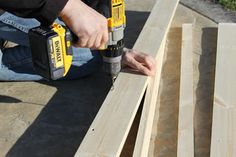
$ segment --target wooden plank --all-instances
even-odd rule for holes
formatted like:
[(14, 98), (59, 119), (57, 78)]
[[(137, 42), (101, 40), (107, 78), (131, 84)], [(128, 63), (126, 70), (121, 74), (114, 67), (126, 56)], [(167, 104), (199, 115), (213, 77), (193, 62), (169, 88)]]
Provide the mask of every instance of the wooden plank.
[(160, 80), (162, 71), (163, 61), (165, 49), (165, 42), (166, 36), (163, 41), (160, 49), (157, 54), (157, 60), (156, 58), (157, 63), (156, 68), (157, 70), (155, 76), (156, 77), (150, 78), (150, 81), (148, 85), (144, 103), (140, 122), (136, 141), (134, 150), (133, 157), (144, 157), (148, 156), (148, 152), (151, 135), (154, 116), (155, 110), (160, 106), (156, 106), (157, 99), (159, 88)]
[(212, 119), (213, 96), (214, 90), (213, 91), (215, 68), (215, 60), (217, 40), (216, 41), (218, 25), (205, 17), (180, 4), (177, 10), (167, 37), (165, 62), (163, 70), (163, 74), (161, 80), (161, 90), (158, 99), (158, 103), (161, 103), (160, 108), (159, 120), (155, 116), (148, 157), (168, 157), (177, 156), (177, 148), (178, 126), (175, 125), (178, 124), (179, 89), (180, 75), (180, 68), (182, 25), (184, 23), (194, 23), (193, 32), (193, 43), (194, 79), (194, 106), (194, 125), (194, 149), (196, 157), (205, 157), (210, 156), (211, 127)]
[[(132, 73), (122, 73), (121, 72), (114, 85), (115, 86), (114, 90), (109, 92), (106, 98), (95, 119), (90, 127), (75, 156), (78, 157), (88, 157), (97, 156), (116, 157), (120, 155), (122, 149), (140, 103), (148, 82), (148, 78), (147, 76), (131, 74)], [(158, 50), (160, 49), (163, 40), (168, 30), (177, 6), (179, 0), (158, 0), (155, 5), (134, 47), (134, 48), (144, 52), (148, 53), (156, 58)]]
[(179, 85), (180, 65), (181, 43), (181, 35), (182, 31), (180, 26), (176, 29), (171, 28), (168, 33), (166, 41), (165, 49), (165, 53), (160, 85), (158, 93), (157, 101), (157, 105), (161, 107), (156, 108), (153, 124), (153, 127), (149, 146), (149, 150), (148, 157), (169, 157), (176, 156), (177, 150), (177, 143), (178, 115)]
[(218, 35), (217, 56), (216, 67), (214, 98), (213, 115), (212, 128), (211, 151), (211, 157), (236, 157), (236, 43), (236, 24), (229, 24), (231, 23), (226, 24), (222, 23), (223, 24), (219, 24)]
[(192, 34), (193, 36), (192, 28), (192, 24), (183, 24), (182, 27), (182, 40), (181, 61), (181, 65), (180, 86), (179, 107), (178, 133), (178, 134), (177, 157), (193, 157), (194, 155), (194, 137), (193, 128), (194, 112), (193, 91), (193, 55)]

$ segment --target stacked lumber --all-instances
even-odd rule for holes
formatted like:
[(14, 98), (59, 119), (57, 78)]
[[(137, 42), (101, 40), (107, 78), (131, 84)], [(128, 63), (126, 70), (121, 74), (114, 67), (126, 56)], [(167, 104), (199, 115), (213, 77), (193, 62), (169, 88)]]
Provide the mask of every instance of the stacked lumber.
[[(235, 74), (234, 70), (236, 69), (236, 45), (235, 47), (236, 39), (236, 24), (230, 23), (220, 23), (218, 29), (217, 55), (216, 62), (215, 78), (214, 101), (213, 111), (212, 128), (212, 132), (210, 154), (211, 157), (236, 157), (236, 85)], [(178, 157), (189, 157), (194, 156), (194, 142), (193, 121), (194, 117), (193, 98), (193, 89), (192, 82), (193, 78), (192, 67), (192, 59), (191, 54), (187, 54), (186, 51), (187, 50), (192, 52), (192, 48), (191, 25), (183, 25), (182, 48), (181, 72), (180, 91), (179, 116), (179, 127), (178, 146), (177, 153)]]
[[(235, 47), (236, 39), (236, 23), (220, 23), (218, 29), (217, 55), (216, 60), (215, 80), (214, 99), (212, 125), (212, 132), (210, 154), (211, 157), (236, 157), (236, 85), (235, 74), (234, 70), (236, 69), (236, 45)], [(191, 30), (190, 25), (183, 25), (182, 53), (181, 70), (180, 92), (179, 115), (179, 127), (178, 146), (177, 153), (178, 157), (189, 157), (194, 156), (194, 142), (193, 121), (194, 117), (193, 98), (193, 89), (192, 82), (193, 78), (191, 61), (192, 63), (191, 54), (186, 54), (186, 50), (191, 51)], [(185, 34), (188, 30), (189, 32)]]
[(148, 145), (144, 144), (150, 142), (142, 142), (143, 140), (148, 141), (150, 140), (151, 129), (153, 114), (149, 113), (155, 110), (152, 108), (154, 107), (158, 90), (164, 52), (165, 39), (178, 4), (179, 0), (158, 0), (155, 5), (141, 33), (134, 46), (134, 48), (147, 53), (152, 56), (158, 61), (157, 74), (153, 79), (146, 76), (138, 75), (127, 73), (120, 73), (119, 77), (116, 80), (114, 86), (115, 86), (114, 90), (110, 91), (107, 96), (92, 124), (75, 155), (77, 157), (88, 157), (97, 156), (115, 157), (119, 156), (123, 147), (136, 113), (139, 107), (142, 98), (148, 85), (147, 93), (144, 105), (146, 111), (141, 117), (142, 125), (140, 125), (134, 156), (141, 156), (146, 153), (147, 155)]
[[(133, 152), (133, 157), (147, 157), (148, 155), (150, 141), (153, 125), (153, 119), (159, 115), (159, 103), (157, 103), (157, 97), (160, 91), (160, 82), (165, 53), (166, 38), (169, 30), (170, 25), (176, 10), (179, 0), (157, 0), (155, 5), (139, 37), (133, 48), (147, 53), (152, 56), (157, 60), (157, 69), (155, 77), (151, 77), (123, 72), (121, 72), (114, 85), (115, 89), (109, 92), (104, 102), (77, 151), (74, 157), (116, 157), (120, 156), (132, 124), (142, 99), (145, 97), (137, 135)], [(236, 67), (234, 60), (236, 57), (236, 47), (234, 46), (236, 37), (236, 24), (219, 24), (217, 61), (216, 68), (215, 93), (213, 117), (211, 153), (211, 157), (223, 156), (230, 157), (236, 156), (236, 109), (236, 96), (236, 84), (233, 71)], [(182, 29), (181, 71), (180, 78), (179, 103), (178, 136), (177, 149), (176, 156), (181, 157), (193, 157), (195, 153), (194, 138), (194, 94), (193, 81), (194, 77), (193, 72), (193, 24), (183, 24)], [(228, 37), (234, 35), (234, 40)]]

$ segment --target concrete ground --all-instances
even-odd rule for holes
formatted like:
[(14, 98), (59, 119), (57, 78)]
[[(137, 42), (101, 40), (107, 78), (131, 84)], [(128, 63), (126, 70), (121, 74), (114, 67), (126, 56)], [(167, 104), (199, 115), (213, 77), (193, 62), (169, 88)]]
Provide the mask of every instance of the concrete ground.
[(228, 22), (236, 22), (236, 11), (230, 11), (223, 8), (220, 4), (216, 4), (209, 0), (181, 0), (181, 3), (186, 6), (209, 18), (215, 22), (217, 23)]
[[(108, 77), (99, 72), (87, 77), (72, 81), (42, 82), (0, 82), (0, 157), (6, 156), (9, 157), (70, 157), (74, 155), (87, 130), (106, 96), (109, 91), (111, 83)], [(196, 40), (194, 56), (195, 96), (196, 110), (196, 124), (195, 128), (197, 128), (195, 146), (197, 151), (196, 155), (200, 157), (205, 157), (209, 156), (210, 119), (212, 106), (212, 98), (214, 70), (215, 45), (216, 33), (216, 23), (187, 9), (181, 5), (177, 10), (178, 17), (176, 17), (169, 35), (169, 39), (177, 39), (181, 38), (180, 29), (181, 25), (181, 21), (195, 22), (196, 27), (194, 36)], [(176, 50), (169, 50), (166, 54), (166, 61), (164, 67), (164, 73), (162, 79), (162, 91), (159, 98), (161, 104), (161, 109), (160, 122), (155, 124), (152, 137), (151, 145), (150, 156), (166, 156), (170, 157), (176, 155), (176, 122), (178, 114), (177, 108), (178, 96), (179, 66), (180, 62), (179, 58), (179, 44), (177, 44)], [(132, 47), (141, 30), (144, 23), (155, 1), (151, 0), (144, 1), (140, 0), (127, 0), (127, 18), (126, 41), (127, 47)], [(129, 157), (132, 152), (130, 152), (135, 134), (130, 136), (131, 142), (127, 144), (126, 151), (122, 153), (124, 157)], [(182, 0), (186, 5), (197, 6), (203, 3), (201, 0), (197, 3), (193, 0), (186, 1)], [(169, 40), (168, 44), (173, 46), (174, 40)], [(166, 123), (171, 124), (167, 127), (161, 125)], [(225, 14), (226, 17), (218, 17), (221, 19), (228, 19)], [(138, 120), (134, 125), (138, 126)], [(205, 6), (205, 11), (209, 8)], [(194, 18), (189, 20), (189, 16)], [(206, 46), (206, 42), (211, 46)], [(168, 112), (171, 108), (173, 112)]]

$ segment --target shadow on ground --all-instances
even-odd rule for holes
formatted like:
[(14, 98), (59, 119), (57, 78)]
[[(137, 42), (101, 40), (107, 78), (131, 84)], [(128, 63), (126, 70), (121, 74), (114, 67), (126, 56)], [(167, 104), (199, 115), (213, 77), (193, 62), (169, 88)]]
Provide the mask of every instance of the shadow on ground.
[(213, 109), (213, 103), (215, 75), (216, 54), (217, 38), (217, 28), (205, 27), (207, 28), (203, 28), (202, 32), (203, 32), (201, 41), (202, 54), (200, 57), (199, 65), (198, 66), (199, 74), (199, 78), (196, 89), (196, 100), (194, 118), (194, 131), (195, 139), (194, 143), (195, 155), (197, 157), (206, 157), (210, 156), (211, 138), (212, 119)]
[(18, 103), (22, 102), (22, 101), (13, 97), (0, 95), (0, 103)]
[[(78, 81), (61, 81), (57, 82), (47, 83), (47, 85), (56, 87), (57, 91), (55, 94), (41, 112), (33, 123), (24, 133), (10, 150), (7, 154), (7, 156), (11, 157), (15, 156), (19, 157), (36, 156), (40, 156), (44, 157), (48, 156), (73, 156), (84, 136), (94, 117), (98, 111), (100, 106), (105, 98), (110, 86), (109, 78), (104, 76), (99, 75), (95, 75), (91, 77), (84, 78)], [(44, 84), (47, 82), (41, 82)]]
[[(74, 81), (41, 82), (40, 83), (50, 86), (56, 87), (57, 91), (55, 94), (45, 106), (33, 123), (32, 123), (7, 153), (6, 157), (32, 157), (30, 156), (39, 157), (70, 157), (74, 155), (93, 120), (110, 89), (111, 83), (110, 78), (102, 73), (95, 73), (97, 74)], [(143, 12), (127, 11), (127, 25), (125, 42), (127, 47), (132, 47), (136, 40), (149, 14), (148, 12)], [(17, 100), (10, 98), (5, 98), (6, 101), (17, 101)]]

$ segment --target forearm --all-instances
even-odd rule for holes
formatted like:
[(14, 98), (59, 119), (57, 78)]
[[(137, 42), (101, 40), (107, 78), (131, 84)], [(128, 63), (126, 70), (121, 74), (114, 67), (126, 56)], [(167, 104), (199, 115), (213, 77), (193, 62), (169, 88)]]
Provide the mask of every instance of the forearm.
[(59, 15), (59, 14), (64, 7), (68, 1), (69, 0), (0, 0), (0, 8), (4, 10), (12, 13), (18, 16), (22, 17), (31, 18), (35, 18), (45, 25), (50, 25)]

